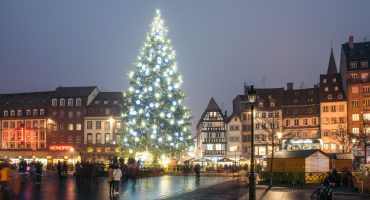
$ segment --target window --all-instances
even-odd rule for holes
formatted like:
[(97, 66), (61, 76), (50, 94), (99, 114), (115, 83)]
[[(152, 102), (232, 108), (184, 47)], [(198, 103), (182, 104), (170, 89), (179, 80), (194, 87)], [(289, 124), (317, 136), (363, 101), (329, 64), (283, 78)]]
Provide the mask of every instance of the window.
[(105, 110), (105, 114), (108, 115), (112, 114), (111, 113), (111, 109), (110, 108), (106, 108)]
[(337, 122), (336, 117), (331, 117), (331, 124), (336, 124)]
[(344, 112), (344, 105), (339, 105), (339, 112)]
[(60, 107), (61, 106), (65, 106), (65, 99), (60, 99), (59, 102)]
[(6, 120), (3, 124), (3, 128), (8, 128), (8, 122)]
[(370, 106), (370, 98), (366, 98), (365, 100), (364, 98), (364, 106), (366, 107)]
[(45, 114), (45, 110), (44, 109), (40, 109), (40, 116), (44, 116)]
[(357, 100), (352, 100), (352, 107), (354, 108), (358, 108), (359, 106), (359, 101)]
[(207, 144), (207, 150), (213, 150), (213, 145), (211, 144)]
[(317, 118), (312, 118), (312, 123), (313, 125), (317, 125)]
[(81, 106), (81, 100), (82, 99), (78, 98), (76, 100), (76, 106)]
[(121, 122), (117, 122), (116, 124), (116, 128), (119, 129), (121, 128)]
[(34, 120), (36, 121), (33, 121), (33, 128), (38, 128), (38, 121)]
[(352, 128), (352, 133), (355, 134), (359, 134), (359, 128)]
[(350, 63), (350, 69), (356, 69), (357, 67), (357, 62), (355, 61), (351, 62)]
[(359, 87), (357, 86), (353, 86), (352, 89), (352, 93), (354, 94), (358, 94), (359, 92)]
[(96, 127), (94, 128), (98, 129), (101, 129), (101, 121), (96, 121)]
[(331, 107), (331, 112), (336, 112), (336, 106), (334, 105), (332, 106)]
[(324, 143), (324, 150), (328, 150), (329, 148), (329, 144), (328, 143)]
[(363, 93), (370, 93), (370, 86), (364, 86), (363, 89)]
[(76, 118), (81, 118), (82, 116), (82, 115), (81, 111), (77, 111), (76, 114)]
[(101, 133), (96, 133), (96, 144), (101, 144)]
[(118, 100), (114, 100), (113, 102), (114, 104), (118, 104)]
[(338, 86), (335, 86), (334, 89), (336, 91), (338, 91)]
[(290, 120), (288, 119), (286, 119), (285, 122), (286, 127), (289, 127), (290, 125)]
[(81, 123), (77, 123), (76, 126), (76, 130), (81, 130), (82, 128), (82, 127)]
[(222, 150), (222, 146), (223, 145), (219, 144), (214, 145), (216, 146), (216, 150)]
[(40, 128), (45, 128), (45, 120), (41, 120), (39, 124)]
[(330, 100), (332, 99), (332, 95), (330, 93), (328, 96), (327, 94), (327, 99)]
[(15, 128), (15, 123), (16, 122), (12, 121), (10, 123), (10, 128)]
[(264, 102), (259, 102), (258, 104), (260, 108), (262, 108), (264, 104), (262, 103)]
[(342, 94), (338, 94), (337, 97), (338, 99), (342, 99), (343, 97), (343, 95)]
[(93, 140), (92, 133), (87, 133), (87, 144), (92, 144), (93, 141), (92, 138)]
[(68, 129), (69, 131), (73, 131), (74, 130), (74, 126), (73, 123), (68, 123)]
[(368, 61), (361, 61), (361, 67), (363, 68), (367, 68), (368, 66)]
[(33, 109), (33, 116), (37, 116), (38, 114), (38, 110), (37, 109)]
[(328, 87), (325, 87), (325, 91), (328, 92)]
[(312, 113), (312, 108), (308, 108), (308, 113)]
[(334, 78), (332, 79), (333, 83), (336, 83), (336, 78)]
[(368, 77), (368, 73), (361, 73), (361, 78), (363, 81), (367, 81)]
[(110, 129), (110, 121), (105, 121), (104, 126), (105, 129), (108, 130)]
[(313, 94), (313, 90), (309, 90), (309, 94)]
[(308, 102), (313, 102), (313, 100), (314, 99), (310, 98), (309, 97)]
[(73, 99), (69, 98), (68, 101), (68, 106), (73, 106)]
[(329, 112), (329, 106), (323, 106), (323, 112)]
[(15, 117), (15, 111), (13, 110), (11, 110), (10, 115), (11, 117)]
[(109, 103), (109, 101), (108, 100), (104, 100), (104, 102), (103, 102), (105, 105)]
[(294, 99), (294, 103), (298, 103), (298, 99)]
[(370, 120), (370, 113), (363, 113), (363, 119), (366, 120)]
[(68, 114), (68, 118), (73, 118), (74, 113), (72, 112), (74, 111), (69, 111)]
[(329, 130), (324, 129), (326, 130), (323, 131), (324, 135), (325, 136), (329, 136)]
[(323, 81), (323, 83), (327, 83), (327, 79), (324, 78)]
[(108, 144), (110, 143), (111, 138), (110, 137), (110, 133), (106, 133), (105, 136), (105, 143)]
[(352, 114), (352, 121), (359, 121), (359, 114)]
[(344, 124), (345, 122), (345, 118), (343, 117), (339, 117), (339, 122), (340, 124)]
[(3, 113), (4, 117), (8, 117), (8, 111), (4, 111)]
[(57, 99), (53, 98), (52, 101), (52, 107), (56, 107), (57, 105)]
[(357, 80), (358, 78), (358, 74), (352, 74), (350, 75), (352, 80)]
[(275, 107), (276, 106), (275, 102), (271, 101), (273, 102), (270, 102), (270, 107)]
[(87, 129), (92, 129), (92, 121), (87, 121)]
[(259, 149), (258, 154), (261, 155), (266, 155), (267, 154), (266, 149), (266, 147), (264, 146), (259, 146), (258, 151)]
[(299, 126), (299, 119), (294, 119), (294, 126)]
[(306, 118), (304, 119), (303, 120), (303, 125), (306, 125), (307, 127), (308, 123), (308, 119)]

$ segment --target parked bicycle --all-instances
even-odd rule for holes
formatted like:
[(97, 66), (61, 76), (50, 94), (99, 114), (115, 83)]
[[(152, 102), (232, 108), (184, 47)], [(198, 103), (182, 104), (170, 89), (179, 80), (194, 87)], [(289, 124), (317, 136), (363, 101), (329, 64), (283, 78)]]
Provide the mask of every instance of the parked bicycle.
[(323, 182), (323, 183), (320, 184), (319, 188), (316, 189), (311, 196), (311, 200), (332, 200), (333, 198), (333, 192), (332, 188), (335, 187), (336, 180), (334, 175), (333, 174), (335, 173), (329, 173), (328, 175)]

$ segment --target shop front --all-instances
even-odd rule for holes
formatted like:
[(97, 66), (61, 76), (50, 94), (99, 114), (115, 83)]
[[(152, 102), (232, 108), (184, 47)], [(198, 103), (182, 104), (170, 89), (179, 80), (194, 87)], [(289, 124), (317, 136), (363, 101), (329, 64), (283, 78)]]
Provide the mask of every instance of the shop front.
[(289, 151), (300, 150), (306, 150), (321, 149), (322, 145), (322, 140), (320, 139), (289, 139), (284, 141), (283, 142), (283, 149), (285, 149)]

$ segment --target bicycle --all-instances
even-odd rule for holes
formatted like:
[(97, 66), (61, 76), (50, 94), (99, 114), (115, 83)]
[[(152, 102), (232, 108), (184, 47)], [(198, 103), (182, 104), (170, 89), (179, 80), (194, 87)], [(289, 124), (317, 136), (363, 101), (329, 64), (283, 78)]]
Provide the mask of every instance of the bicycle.
[(311, 200), (332, 200), (333, 198), (333, 192), (332, 187), (334, 183), (325, 184), (321, 183), (323, 184), (320, 184), (319, 188), (316, 189), (311, 196)]

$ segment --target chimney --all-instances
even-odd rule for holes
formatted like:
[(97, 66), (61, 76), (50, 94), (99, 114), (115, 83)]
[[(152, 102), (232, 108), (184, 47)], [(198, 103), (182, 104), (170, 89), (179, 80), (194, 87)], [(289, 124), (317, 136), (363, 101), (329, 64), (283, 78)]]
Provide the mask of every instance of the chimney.
[(226, 113), (224, 115), (226, 119), (227, 117), (227, 111), (226, 109), (224, 113)]
[(352, 50), (354, 47), (354, 36), (350, 35), (352, 36), (349, 36), (349, 42), (348, 40), (349, 46)]
[(287, 90), (293, 90), (293, 83), (291, 82), (289, 83), (287, 83)]

